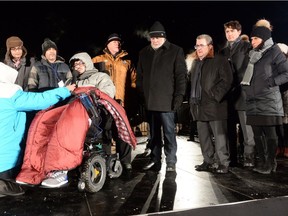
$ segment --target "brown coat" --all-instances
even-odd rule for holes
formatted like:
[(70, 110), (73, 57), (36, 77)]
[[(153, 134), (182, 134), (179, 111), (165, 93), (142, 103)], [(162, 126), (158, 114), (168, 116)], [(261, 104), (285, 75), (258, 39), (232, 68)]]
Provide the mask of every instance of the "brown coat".
[(122, 103), (123, 107), (124, 106), (126, 97), (125, 92), (127, 95), (127, 90), (128, 92), (130, 88), (136, 88), (136, 70), (132, 63), (130, 59), (126, 58), (128, 57), (128, 53), (127, 52), (123, 50), (119, 52), (120, 53), (115, 56), (117, 57), (113, 57), (106, 48), (106, 49), (103, 50), (104, 54), (96, 56), (97, 57), (92, 58), (93, 63), (105, 62), (105, 69), (109, 74), (116, 88), (115, 100), (116, 99), (120, 99)]

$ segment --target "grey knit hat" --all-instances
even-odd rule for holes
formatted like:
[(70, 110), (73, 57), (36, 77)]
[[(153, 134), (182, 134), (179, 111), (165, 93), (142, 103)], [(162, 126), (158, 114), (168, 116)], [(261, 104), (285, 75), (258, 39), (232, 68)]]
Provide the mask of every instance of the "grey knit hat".
[(54, 43), (56, 42), (54, 42), (48, 38), (45, 38), (43, 43), (42, 46), (42, 54), (45, 55), (46, 51), (51, 48), (53, 48), (57, 51), (58, 49), (56, 44)]

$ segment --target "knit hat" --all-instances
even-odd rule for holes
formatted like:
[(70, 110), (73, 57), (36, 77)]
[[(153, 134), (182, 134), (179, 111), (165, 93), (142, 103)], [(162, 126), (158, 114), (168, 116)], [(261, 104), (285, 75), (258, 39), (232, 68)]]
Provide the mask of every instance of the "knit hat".
[(116, 33), (112, 33), (114, 34), (110, 34), (105, 45), (106, 47), (111, 41), (115, 41), (115, 40), (120, 42), (121, 43), (122, 42), (121, 37)]
[(6, 41), (6, 43), (7, 51), (14, 47), (23, 46), (23, 42), (19, 37), (15, 36), (13, 36), (9, 37)]
[(266, 27), (262, 26), (257, 26), (252, 30), (251, 35), (251, 37), (256, 37), (261, 38), (264, 42), (270, 38), (271, 36), (271, 30)]
[(42, 45), (42, 54), (45, 55), (46, 51), (51, 48), (53, 48), (57, 51), (58, 50), (56, 45), (55, 42), (54, 42), (48, 38), (46, 38), (45, 37), (44, 42)]
[(151, 27), (149, 32), (149, 36), (152, 37), (162, 37), (166, 38), (166, 33), (163, 25), (158, 21), (156, 21)]

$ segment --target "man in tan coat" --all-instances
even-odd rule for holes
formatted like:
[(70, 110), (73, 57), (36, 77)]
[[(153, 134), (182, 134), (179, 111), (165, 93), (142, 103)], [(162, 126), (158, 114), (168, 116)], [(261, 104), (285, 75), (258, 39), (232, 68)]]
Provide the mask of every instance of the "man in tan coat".
[[(133, 64), (126, 51), (122, 49), (121, 45), (122, 43), (121, 38), (118, 34), (114, 33), (109, 35), (102, 54), (92, 58), (93, 63), (97, 64), (98, 70), (107, 72), (110, 76), (116, 88), (115, 98), (126, 110), (128, 117), (130, 108), (129, 104), (131, 93), (136, 90), (136, 70)], [(119, 153), (120, 159), (125, 168), (128, 170), (132, 169), (131, 162), (131, 148), (129, 145), (118, 139), (116, 132), (114, 137), (116, 142), (116, 151)]]

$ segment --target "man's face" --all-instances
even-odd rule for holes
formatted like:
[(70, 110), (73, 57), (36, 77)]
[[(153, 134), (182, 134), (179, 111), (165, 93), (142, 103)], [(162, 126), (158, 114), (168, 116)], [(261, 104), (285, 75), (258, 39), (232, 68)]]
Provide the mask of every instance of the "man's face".
[(56, 49), (52, 48), (50, 48), (46, 51), (45, 55), (46, 59), (51, 63), (54, 63), (56, 61), (57, 53)]
[(107, 47), (111, 54), (114, 55), (118, 52), (119, 52), (121, 48), (121, 44), (120, 41), (114, 40), (110, 42), (107, 44)]
[(237, 29), (233, 29), (229, 27), (225, 29), (225, 33), (227, 41), (232, 42), (233, 42), (240, 36), (241, 32), (241, 30), (238, 31)]
[(84, 73), (86, 71), (86, 67), (84, 62), (82, 60), (78, 60), (76, 61), (75, 61), (73, 66), (74, 70), (78, 72), (80, 74)]
[(166, 38), (162, 37), (151, 37), (150, 39), (152, 48), (155, 49), (157, 49), (163, 45), (166, 40)]
[(209, 52), (211, 48), (211, 45), (208, 45), (206, 40), (204, 39), (196, 39), (196, 43), (195, 47), (197, 54), (201, 61), (204, 57), (206, 57)]

